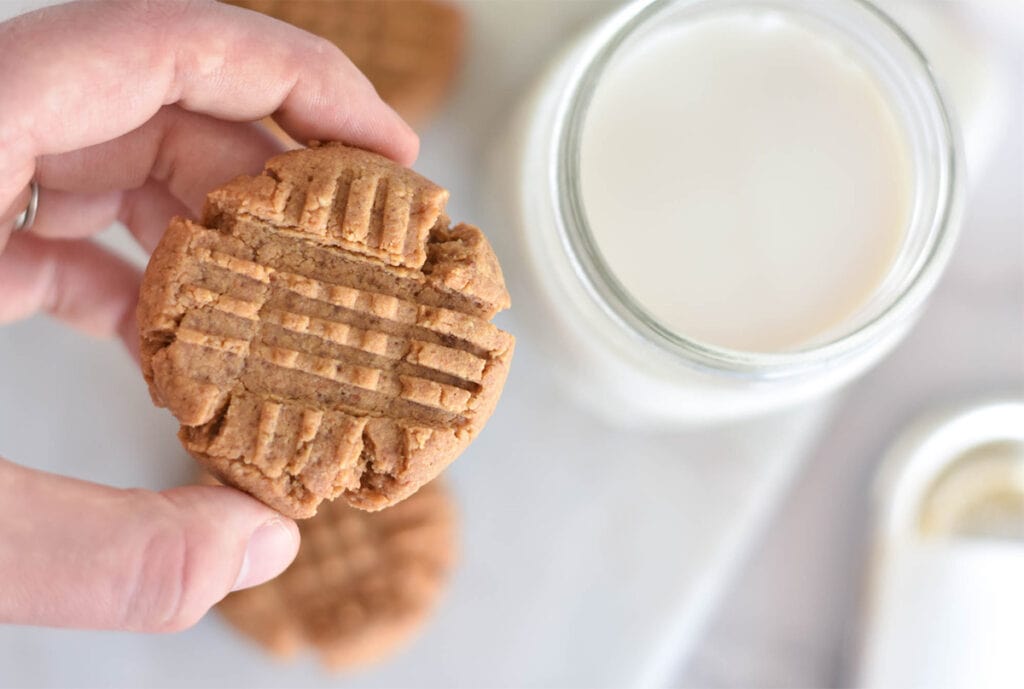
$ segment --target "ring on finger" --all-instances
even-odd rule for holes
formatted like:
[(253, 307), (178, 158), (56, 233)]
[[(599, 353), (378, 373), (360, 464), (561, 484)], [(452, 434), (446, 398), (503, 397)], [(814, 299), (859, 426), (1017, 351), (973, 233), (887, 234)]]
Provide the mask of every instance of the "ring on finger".
[(30, 194), (28, 203), (23, 211), (16, 217), (12, 232), (27, 231), (31, 228), (34, 223), (38, 209), (39, 197), (39, 187), (37, 182), (33, 179), (29, 185), (29, 190)]

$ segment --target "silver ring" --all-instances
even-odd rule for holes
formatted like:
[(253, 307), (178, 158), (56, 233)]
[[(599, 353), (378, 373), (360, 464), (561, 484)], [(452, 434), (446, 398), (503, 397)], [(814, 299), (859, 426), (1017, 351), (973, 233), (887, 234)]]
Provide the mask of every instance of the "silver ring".
[(31, 228), (34, 222), (38, 208), (39, 196), (39, 186), (34, 179), (30, 181), (30, 199), (25, 209), (19, 214), (15, 220), (12, 232), (27, 231)]

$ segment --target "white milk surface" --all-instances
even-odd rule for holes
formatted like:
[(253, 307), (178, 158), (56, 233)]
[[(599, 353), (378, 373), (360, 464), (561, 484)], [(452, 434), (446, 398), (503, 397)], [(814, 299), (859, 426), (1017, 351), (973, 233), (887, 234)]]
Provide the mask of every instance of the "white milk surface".
[(786, 351), (813, 342), (848, 320), (875, 292), (891, 266), (903, 240), (910, 213), (912, 174), (908, 142), (877, 81), (833, 41), (776, 13), (737, 10), (658, 29), (614, 58), (596, 89), (583, 128), (580, 159), (583, 203), (595, 240), (616, 278), (649, 313), (678, 334), (717, 346), (756, 352)]

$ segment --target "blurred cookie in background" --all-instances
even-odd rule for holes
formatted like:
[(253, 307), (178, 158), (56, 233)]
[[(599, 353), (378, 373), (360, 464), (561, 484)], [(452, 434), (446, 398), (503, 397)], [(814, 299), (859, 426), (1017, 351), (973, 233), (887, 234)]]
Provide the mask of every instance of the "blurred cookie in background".
[(216, 607), (234, 627), (276, 656), (291, 657), (304, 648), (312, 648), (329, 669), (340, 670), (378, 662), (411, 641), (430, 615), (442, 593), (454, 565), (456, 520), (453, 502), (437, 480), (398, 505), (372, 514), (338, 502), (324, 503), (316, 517), (298, 522), (302, 540), (295, 562), (277, 578), (259, 586), (230, 594)]
[(465, 31), (462, 12), (452, 4), (431, 0), (227, 0), (230, 4), (261, 12), (323, 37), (335, 43), (371, 81), (381, 97), (414, 127), (423, 124), (438, 109), (454, 83), (462, 57)]

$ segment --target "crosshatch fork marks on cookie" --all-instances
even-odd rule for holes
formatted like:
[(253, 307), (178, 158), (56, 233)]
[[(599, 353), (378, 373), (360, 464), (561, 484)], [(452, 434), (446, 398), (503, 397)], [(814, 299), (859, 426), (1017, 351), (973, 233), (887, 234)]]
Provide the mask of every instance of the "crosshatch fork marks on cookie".
[(425, 263), (427, 235), (442, 216), (449, 192), (411, 171), (396, 167), (392, 162), (362, 156), (355, 166), (350, 159), (333, 155), (327, 148), (314, 149), (301, 169), (286, 163), (268, 162), (265, 175), (255, 178), (239, 178), (208, 195), (208, 205), (219, 216), (247, 215), (278, 228), (307, 236), (325, 246), (334, 246), (381, 260), (388, 264), (418, 269)]
[(480, 231), (464, 224), (449, 230), (442, 208), (448, 192), (376, 155), (329, 145), (286, 154), (270, 161), (263, 176), (239, 178), (210, 194), (202, 225), (179, 219), (173, 221), (148, 267), (140, 302), (143, 366), (156, 402), (170, 408), (182, 424), (182, 442), (212, 473), (293, 517), (310, 516), (321, 500), (342, 496), (351, 506), (377, 510), (405, 498), (439, 473), (474, 437), (494, 408), (511, 359), (513, 338), (488, 322), (495, 312), (509, 305), (499, 265)]

